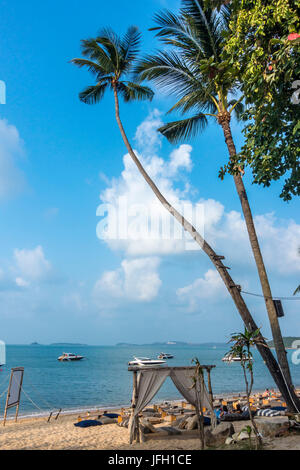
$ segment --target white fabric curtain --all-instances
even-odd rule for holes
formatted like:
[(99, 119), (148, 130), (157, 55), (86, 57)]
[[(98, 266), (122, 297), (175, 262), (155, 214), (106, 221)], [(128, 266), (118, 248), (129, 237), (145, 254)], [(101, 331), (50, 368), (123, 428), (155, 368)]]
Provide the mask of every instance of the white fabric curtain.
[(198, 407), (197, 393), (199, 394), (198, 397), (200, 397), (202, 406), (210, 410), (211, 414), (212, 425), (215, 427), (216, 423), (214, 411), (210, 401), (209, 395), (204, 381), (198, 379), (195, 384), (194, 375), (195, 371), (191, 369), (176, 369), (171, 370), (170, 376), (174, 384), (178, 390), (187, 401), (196, 407)]
[(153, 370), (142, 371), (138, 373), (137, 387), (138, 399), (133, 413), (131, 418), (129, 427), (130, 431), (130, 439), (132, 443), (134, 436), (134, 431), (136, 427), (136, 419), (138, 415), (151, 401), (158, 392), (162, 386), (166, 379), (170, 374), (170, 369), (162, 370)]

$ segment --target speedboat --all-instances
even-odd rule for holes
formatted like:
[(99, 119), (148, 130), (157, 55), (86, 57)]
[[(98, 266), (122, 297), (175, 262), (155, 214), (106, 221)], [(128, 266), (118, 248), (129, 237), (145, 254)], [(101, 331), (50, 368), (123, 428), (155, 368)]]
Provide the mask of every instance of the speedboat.
[(166, 361), (153, 359), (142, 357), (134, 357), (134, 360), (129, 362), (128, 365), (131, 366), (142, 367), (140, 368), (149, 367), (156, 367), (162, 365), (166, 363)]
[(159, 354), (158, 359), (164, 359), (162, 360), (169, 359), (173, 359), (174, 357), (175, 356), (167, 353), (160, 353), (160, 356)]
[[(230, 353), (228, 353), (223, 357), (222, 361), (225, 362), (241, 362), (242, 360), (242, 358), (238, 356), (236, 356)], [(252, 357), (244, 356), (243, 355), (243, 360), (246, 361), (253, 361)]]
[(78, 361), (84, 359), (84, 357), (79, 355), (76, 355), (72, 353), (63, 353), (59, 358), (58, 356), (58, 361), (62, 361), (60, 362), (67, 361)]

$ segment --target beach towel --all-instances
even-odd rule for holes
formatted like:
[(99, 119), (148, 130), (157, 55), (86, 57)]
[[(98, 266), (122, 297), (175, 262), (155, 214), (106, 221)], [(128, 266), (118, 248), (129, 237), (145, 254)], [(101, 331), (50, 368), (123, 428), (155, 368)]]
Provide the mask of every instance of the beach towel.
[(82, 421), (74, 424), (75, 427), (84, 428), (99, 426), (102, 426), (102, 423), (98, 421), (94, 420), (85, 420), (87, 421)]

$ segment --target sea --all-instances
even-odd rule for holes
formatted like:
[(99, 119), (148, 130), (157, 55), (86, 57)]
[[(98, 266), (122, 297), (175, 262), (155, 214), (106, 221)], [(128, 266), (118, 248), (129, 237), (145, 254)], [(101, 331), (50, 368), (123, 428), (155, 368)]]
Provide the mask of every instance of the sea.
[[(0, 415), (3, 416), (10, 371), (13, 367), (24, 367), (24, 379), (20, 405), (20, 415), (26, 416), (37, 415), (43, 415), (61, 409), (65, 412), (75, 412), (83, 410), (94, 410), (98, 409), (107, 410), (123, 406), (129, 406), (132, 395), (132, 373), (128, 371), (128, 361), (132, 360), (133, 356), (155, 358), (162, 352), (174, 354), (174, 359), (168, 361), (169, 366), (191, 366), (193, 358), (198, 358), (201, 364), (215, 365), (211, 375), (214, 394), (243, 393), (245, 388), (241, 365), (237, 363), (229, 364), (222, 362), (222, 358), (229, 349), (229, 345), (214, 344), (204, 345), (182, 345), (123, 346), (78, 346), (70, 347), (59, 345), (48, 346), (36, 345), (25, 346), (17, 345), (7, 345), (6, 351), (7, 359), (7, 364), (0, 369)], [(258, 352), (254, 349), (254, 390), (262, 390), (275, 387), (272, 379)], [(181, 399), (180, 395), (170, 379), (167, 380), (155, 398), (156, 402)], [(81, 362), (60, 362), (56, 359), (64, 352), (71, 352), (86, 357)], [(288, 351), (289, 358), (294, 384), (300, 387), (300, 365), (293, 364), (292, 357), (295, 351)], [(11, 409), (10, 416), (15, 412)]]

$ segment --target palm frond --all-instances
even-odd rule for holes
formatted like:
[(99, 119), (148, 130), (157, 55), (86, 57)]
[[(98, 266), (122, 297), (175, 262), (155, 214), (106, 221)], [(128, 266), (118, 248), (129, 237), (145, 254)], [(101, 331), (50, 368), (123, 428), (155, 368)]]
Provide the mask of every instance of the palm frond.
[(169, 52), (161, 52), (154, 56), (147, 56), (135, 67), (134, 76), (141, 81), (146, 80), (151, 80), (155, 83), (163, 88), (166, 88), (170, 94), (174, 93), (182, 97), (185, 93), (189, 92), (200, 83), (197, 81), (196, 72), (193, 67), (188, 65), (179, 55), (172, 51)]
[(70, 61), (75, 65), (76, 65), (80, 68), (87, 67), (90, 72), (98, 77), (98, 80), (102, 77), (106, 76), (107, 72), (108, 71), (104, 70), (102, 66), (97, 63), (90, 60), (78, 58), (75, 58)]
[(154, 93), (149, 87), (138, 84), (131, 82), (119, 82), (117, 86), (117, 89), (123, 98), (125, 102), (135, 101), (150, 100), (150, 101), (153, 99)]
[(211, 9), (204, 9), (204, 4), (203, 0), (182, 0), (182, 10), (181, 8), (182, 16), (192, 25), (194, 25), (198, 35), (198, 39), (201, 43), (203, 48), (208, 56), (214, 56), (217, 61), (219, 60), (220, 51), (219, 44), (222, 39), (221, 30), (220, 19), (217, 14), (217, 12)]
[(199, 112), (199, 111), (206, 112), (212, 114), (217, 114), (217, 109), (215, 103), (211, 100), (206, 88), (204, 87), (200, 88), (200, 89), (193, 91), (183, 96), (166, 114), (169, 114), (175, 111), (179, 111), (183, 114), (193, 110)]
[(177, 143), (183, 140), (186, 140), (196, 136), (198, 132), (202, 132), (206, 127), (208, 123), (207, 117), (202, 113), (190, 118), (182, 120), (169, 123), (165, 125), (157, 130), (164, 136), (172, 143)]
[(106, 73), (113, 73), (114, 69), (114, 65), (111, 58), (103, 48), (99, 45), (95, 39), (88, 39), (86, 40), (82, 40), (81, 43), (82, 52), (84, 57), (88, 57), (90, 60), (94, 61), (106, 71)]
[(299, 286), (294, 293), (294, 295), (296, 295), (300, 293), (300, 284)]
[(235, 116), (238, 121), (243, 121), (246, 119), (242, 116), (244, 116), (245, 108), (244, 104), (241, 101), (233, 99), (228, 104), (229, 107), (234, 107), (233, 111)]
[(116, 70), (119, 71), (120, 61), (120, 47), (121, 41), (119, 36), (110, 28), (103, 28), (99, 33), (95, 41), (104, 48), (113, 64)]
[(186, 52), (195, 51), (198, 56), (203, 56), (203, 51), (201, 47), (201, 43), (197, 39), (190, 28), (188, 23), (168, 10), (166, 10), (155, 15), (154, 19), (158, 26), (150, 29), (156, 32), (156, 36), (161, 39), (165, 43), (171, 45), (175, 47), (179, 47), (186, 51)]
[(141, 39), (141, 34), (136, 26), (131, 26), (127, 31), (120, 43), (120, 52), (121, 50), (123, 60), (130, 63), (136, 59), (139, 51)]
[(96, 84), (98, 85), (93, 86), (89, 86), (82, 91), (79, 95), (80, 100), (86, 104), (93, 105), (91, 104), (96, 104), (101, 101), (107, 88), (108, 84), (108, 82), (105, 82), (101, 83)]

